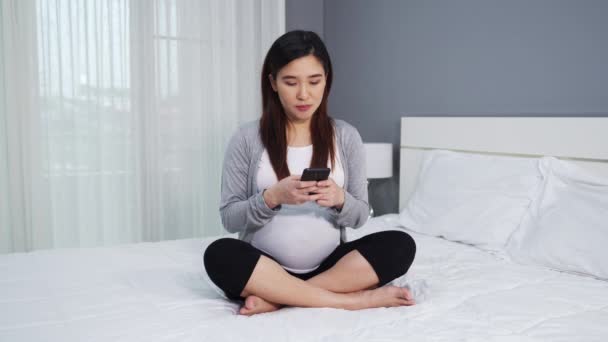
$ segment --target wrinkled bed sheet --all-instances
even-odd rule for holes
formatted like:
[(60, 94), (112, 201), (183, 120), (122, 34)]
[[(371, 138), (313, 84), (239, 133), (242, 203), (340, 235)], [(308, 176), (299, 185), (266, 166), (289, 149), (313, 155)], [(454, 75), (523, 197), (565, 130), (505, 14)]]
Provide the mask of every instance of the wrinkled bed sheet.
[[(238, 303), (226, 301), (208, 283), (203, 275), (202, 252), (213, 239), (193, 239), (98, 248), (50, 250), (0, 256), (0, 341), (323, 341), (608, 341), (608, 282), (537, 267), (520, 265), (470, 246), (412, 233), (418, 245), (418, 255), (409, 273), (394, 283), (412, 288), (419, 304), (415, 306), (351, 311), (328, 309), (285, 308), (275, 312), (251, 317), (237, 316)], [(391, 216), (372, 219), (363, 229), (348, 232), (351, 239), (376, 231), (392, 228)]]

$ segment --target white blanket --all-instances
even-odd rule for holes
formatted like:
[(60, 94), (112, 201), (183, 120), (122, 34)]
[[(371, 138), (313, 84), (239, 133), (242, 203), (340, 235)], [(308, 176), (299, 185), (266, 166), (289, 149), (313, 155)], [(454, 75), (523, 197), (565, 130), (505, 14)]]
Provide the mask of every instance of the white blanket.
[[(417, 306), (350, 311), (331, 309), (285, 308), (276, 312), (249, 317), (237, 315), (238, 304), (222, 299), (203, 279), (202, 251), (213, 239), (195, 239), (137, 244), (103, 248), (53, 250), (0, 256), (0, 341), (328, 341), (608, 341), (608, 282), (558, 272), (543, 268), (519, 265), (470, 246), (412, 233), (418, 245), (418, 253), (410, 272), (394, 283), (411, 286), (419, 302)], [(389, 227), (385, 216), (372, 221), (359, 231), (350, 232), (353, 238)]]

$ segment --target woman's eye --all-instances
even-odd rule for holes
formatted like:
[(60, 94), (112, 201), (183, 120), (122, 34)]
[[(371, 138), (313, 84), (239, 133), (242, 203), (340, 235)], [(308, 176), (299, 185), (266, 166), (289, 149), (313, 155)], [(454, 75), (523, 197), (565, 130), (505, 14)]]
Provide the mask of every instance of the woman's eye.
[(320, 81), (315, 81), (313, 82), (309, 82), (313, 85), (316, 85), (320, 83)]
[(289, 86), (294, 86), (297, 84), (295, 83), (287, 83), (289, 82), (285, 83)]

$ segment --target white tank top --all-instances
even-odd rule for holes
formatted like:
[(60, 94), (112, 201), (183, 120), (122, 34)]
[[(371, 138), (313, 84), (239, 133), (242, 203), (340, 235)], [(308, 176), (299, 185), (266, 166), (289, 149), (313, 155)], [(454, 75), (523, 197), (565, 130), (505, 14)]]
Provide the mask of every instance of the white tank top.
[[(313, 201), (298, 205), (283, 205), (279, 212), (269, 222), (254, 233), (251, 243), (255, 247), (271, 255), (286, 269), (295, 273), (307, 273), (317, 268), (320, 264), (340, 244), (340, 231), (336, 223), (337, 214), (334, 209), (320, 206)], [(302, 147), (288, 147), (287, 156), (287, 164), (292, 175), (302, 174), (304, 168), (309, 167), (312, 157), (312, 145)], [(259, 192), (277, 183), (278, 179), (271, 165), (267, 151), (264, 150), (259, 165), (257, 176), (257, 188)], [(339, 156), (336, 157), (335, 169), (331, 171), (330, 176), (338, 186), (344, 187), (344, 173)], [(336, 148), (337, 155), (340, 149)], [(327, 166), (331, 168), (329, 161)]]

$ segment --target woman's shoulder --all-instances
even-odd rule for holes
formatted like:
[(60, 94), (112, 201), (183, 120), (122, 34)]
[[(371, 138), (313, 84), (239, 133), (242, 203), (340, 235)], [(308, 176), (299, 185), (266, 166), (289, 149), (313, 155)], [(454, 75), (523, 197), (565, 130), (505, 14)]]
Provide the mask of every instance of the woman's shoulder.
[(256, 150), (257, 144), (259, 144), (259, 120), (254, 120), (252, 121), (246, 122), (239, 125), (232, 135), (228, 145), (228, 152), (233, 151), (242, 151), (248, 153)]
[(258, 139), (259, 131), (259, 120), (253, 120), (241, 124), (237, 127), (236, 131), (233, 133), (232, 140), (236, 140), (247, 143), (254, 143)]
[(360, 135), (358, 131), (354, 126), (350, 124), (345, 121), (338, 119), (334, 119), (335, 130), (337, 135), (339, 139), (344, 140), (344, 139), (348, 140), (360, 138)]

